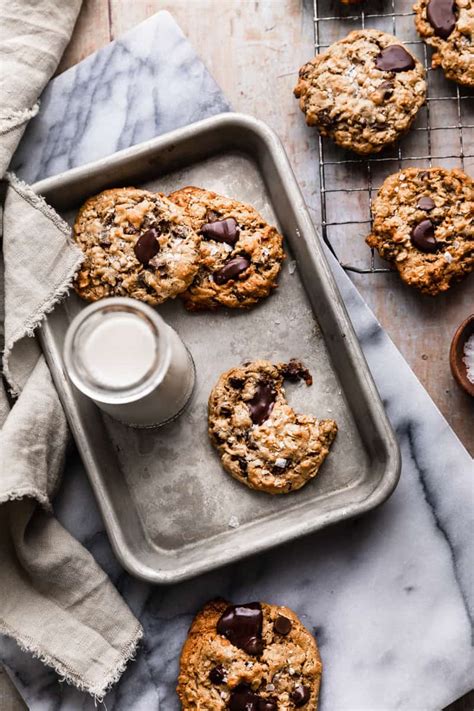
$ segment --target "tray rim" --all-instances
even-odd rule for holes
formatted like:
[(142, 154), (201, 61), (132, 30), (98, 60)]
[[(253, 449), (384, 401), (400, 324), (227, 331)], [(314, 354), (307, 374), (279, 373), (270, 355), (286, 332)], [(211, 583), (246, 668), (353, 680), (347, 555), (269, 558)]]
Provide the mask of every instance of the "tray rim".
[(37, 182), (31, 187), (36, 193), (41, 194), (80, 180), (86, 180), (89, 173), (106, 167), (110, 168), (128, 158), (146, 157), (150, 151), (166, 150), (178, 142), (194, 137), (201, 132), (232, 127), (237, 127), (254, 133), (271, 155), (282, 183), (302, 227), (301, 232), (306, 242), (311, 242), (311, 259), (318, 262), (318, 269), (323, 271), (326, 281), (324, 288), (338, 324), (343, 323), (346, 341), (367, 398), (377, 412), (377, 422), (387, 457), (384, 473), (372, 492), (363, 501), (328, 512), (315, 521), (300, 522), (297, 532), (277, 531), (270, 541), (254, 541), (250, 551), (237, 547), (226, 556), (191, 568), (177, 558), (174, 570), (161, 570), (150, 566), (137, 558), (126, 539), (116, 517), (106, 490), (94, 472), (97, 467), (81, 427), (81, 418), (75, 405), (73, 391), (64, 373), (61, 359), (56, 358), (55, 349), (50, 346), (54, 337), (47, 317), (39, 332), (40, 341), (90, 482), (115, 555), (126, 570), (137, 577), (152, 583), (173, 584), (236, 561), (247, 556), (251, 556), (321, 529), (331, 524), (361, 515), (383, 503), (393, 492), (400, 478), (401, 460), (399, 446), (333, 275), (317, 231), (312, 221), (283, 146), (276, 133), (265, 122), (244, 114), (227, 112), (186, 126)]

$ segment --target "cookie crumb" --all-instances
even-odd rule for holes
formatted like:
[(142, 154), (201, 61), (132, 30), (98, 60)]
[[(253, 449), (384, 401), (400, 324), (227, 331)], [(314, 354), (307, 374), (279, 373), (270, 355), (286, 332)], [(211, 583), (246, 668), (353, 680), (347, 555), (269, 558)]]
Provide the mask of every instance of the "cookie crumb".
[(283, 364), (281, 371), (284, 378), (292, 382), (296, 382), (299, 380), (303, 380), (307, 386), (311, 386), (313, 382), (313, 379), (308, 369), (299, 361), (293, 358), (287, 364)]

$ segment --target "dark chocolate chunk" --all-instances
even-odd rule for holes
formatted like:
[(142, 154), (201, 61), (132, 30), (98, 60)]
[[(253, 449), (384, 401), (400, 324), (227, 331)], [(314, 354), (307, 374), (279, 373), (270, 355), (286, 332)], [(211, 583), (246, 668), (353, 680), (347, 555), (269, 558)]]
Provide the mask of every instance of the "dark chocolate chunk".
[(238, 461), (240, 470), (243, 475), (246, 475), (248, 470), (248, 464), (247, 460), (243, 457), (238, 457), (237, 460)]
[(287, 635), (290, 631), (292, 627), (292, 623), (290, 619), (282, 615), (278, 615), (275, 620), (273, 626), (275, 631), (282, 635)]
[(302, 363), (293, 358), (289, 363), (285, 364), (282, 369), (282, 373), (284, 378), (293, 382), (296, 382), (301, 379), (305, 381), (308, 386), (312, 385), (313, 381), (312, 377), (308, 369), (304, 367)]
[(333, 122), (327, 109), (322, 109), (322, 110), (318, 112), (317, 119), (318, 124), (322, 126), (327, 127), (331, 126)]
[(239, 233), (236, 220), (233, 217), (218, 221), (212, 221), (203, 225), (201, 229), (201, 234), (208, 239), (212, 239), (218, 242), (224, 242), (232, 246), (237, 242)]
[(383, 98), (386, 99), (390, 98), (393, 94), (394, 90), (394, 86), (393, 82), (389, 81), (385, 81), (379, 86), (379, 90), (384, 93), (383, 94)]
[(137, 279), (137, 285), (140, 287), (144, 288), (146, 290), (148, 294), (155, 295), (156, 293), (154, 288), (149, 284), (148, 284), (146, 275), (148, 271), (143, 271), (138, 274)]
[(225, 678), (225, 673), (224, 669), (221, 665), (217, 665), (210, 670), (209, 677), (210, 680), (213, 684), (218, 685), (222, 684)]
[(217, 632), (223, 635), (233, 644), (249, 654), (257, 656), (261, 654), (263, 650), (262, 631), (262, 624), (263, 618), (261, 606), (259, 602), (255, 602), (242, 605), (232, 605), (226, 608), (217, 623)]
[(303, 685), (298, 685), (290, 695), (291, 700), (297, 708), (304, 706), (309, 700), (311, 696), (311, 692), (309, 688)]
[(232, 377), (230, 377), (229, 380), (230, 385), (234, 388), (239, 390), (243, 388), (245, 382), (243, 379)]
[(241, 683), (232, 690), (228, 705), (229, 711), (259, 711), (259, 705), (260, 697), (252, 691), (251, 687), (244, 683)]
[(246, 257), (242, 256), (238, 256), (231, 259), (222, 267), (214, 273), (214, 280), (219, 286), (234, 278), (247, 269), (250, 265), (250, 260)]
[(253, 423), (259, 425), (263, 423), (270, 416), (276, 397), (276, 392), (271, 383), (262, 382), (258, 384), (257, 388), (253, 397), (248, 403), (251, 418)]
[(160, 246), (158, 241), (159, 233), (155, 228), (151, 228), (142, 234), (137, 241), (134, 247), (135, 256), (142, 264), (147, 265), (154, 256), (159, 252)]
[(233, 689), (229, 700), (228, 707), (229, 711), (278, 711), (278, 705), (276, 699), (273, 697), (269, 697), (265, 699), (261, 697), (256, 693), (252, 691), (251, 687), (247, 683), (242, 683)]
[(456, 22), (455, 7), (455, 2), (452, 0), (430, 0), (427, 7), (427, 18), (434, 30), (436, 35), (444, 39), (447, 39), (455, 27)]
[(429, 253), (436, 252), (438, 248), (438, 244), (434, 235), (434, 226), (430, 219), (425, 219), (414, 227), (411, 232), (411, 241), (414, 246), (421, 251)]
[(423, 196), (418, 199), (417, 207), (425, 211), (429, 211), (436, 207), (435, 202), (428, 196)]
[(381, 51), (375, 60), (375, 67), (383, 71), (401, 72), (415, 68), (415, 61), (411, 54), (406, 51), (405, 48), (400, 45), (390, 45)]

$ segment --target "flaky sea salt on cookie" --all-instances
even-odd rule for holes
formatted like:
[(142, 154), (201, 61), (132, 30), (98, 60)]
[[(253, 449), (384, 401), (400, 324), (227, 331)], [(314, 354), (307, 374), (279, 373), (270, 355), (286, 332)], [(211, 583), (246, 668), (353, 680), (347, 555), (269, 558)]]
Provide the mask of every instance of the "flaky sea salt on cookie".
[(408, 168), (388, 177), (382, 185), (372, 206), (373, 218), (372, 234), (366, 240), (369, 246), (377, 248), (382, 258), (389, 260), (398, 271), (402, 280), (426, 294), (435, 295), (447, 290), (453, 283), (468, 275), (474, 269), (474, 181), (460, 170), (440, 168)]
[(192, 284), (182, 296), (187, 310), (195, 311), (223, 306), (230, 308), (248, 308), (269, 295), (277, 285), (277, 280), (285, 254), (282, 245), (283, 239), (276, 228), (268, 224), (258, 212), (251, 206), (213, 192), (194, 187), (187, 187), (172, 193), (169, 197), (186, 211), (193, 227), (201, 236), (199, 270)]
[(80, 209), (73, 228), (74, 239), (85, 255), (85, 259), (76, 278), (75, 289), (80, 296), (89, 302), (112, 296), (127, 296), (155, 305), (175, 297), (188, 287), (197, 273), (200, 237), (193, 229), (189, 219), (181, 208), (162, 195), (133, 188), (118, 188), (105, 191), (89, 199)]
[(395, 37), (377, 30), (355, 30), (345, 38), (333, 44), (323, 53), (315, 57), (300, 69), (298, 82), (294, 91), (301, 109), (305, 113), (307, 125), (316, 126), (322, 135), (332, 138), (338, 145), (361, 154), (376, 153), (402, 136), (410, 127), (426, 97), (425, 71), (422, 64)]

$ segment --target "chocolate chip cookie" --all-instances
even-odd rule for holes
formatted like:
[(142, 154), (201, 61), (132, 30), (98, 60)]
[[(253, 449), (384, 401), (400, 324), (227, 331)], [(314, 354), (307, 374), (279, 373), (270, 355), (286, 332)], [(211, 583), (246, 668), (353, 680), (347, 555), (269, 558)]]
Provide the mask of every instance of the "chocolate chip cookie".
[(218, 711), (226, 709), (230, 711), (292, 711), (299, 708), (309, 711), (316, 711), (322, 670), (318, 648), (314, 638), (289, 608), (257, 602), (233, 606), (221, 599), (208, 603), (195, 617), (182, 650), (177, 690), (183, 711)]
[(284, 256), (282, 237), (275, 227), (270, 226), (253, 207), (209, 191), (194, 187), (186, 187), (171, 194), (170, 199), (183, 208), (189, 216), (193, 227), (202, 237), (200, 248), (199, 270), (190, 288), (182, 295), (186, 308), (191, 311), (216, 308), (221, 305), (230, 308), (248, 308), (270, 294), (277, 285), (277, 279)]
[(191, 283), (198, 270), (198, 262), (200, 237), (193, 229), (188, 218), (182, 209), (163, 195), (133, 188), (120, 188), (107, 190), (87, 200), (78, 213), (73, 230), (75, 241), (85, 254), (85, 259), (76, 278), (75, 287), (78, 295), (90, 302), (111, 296), (127, 296), (156, 305), (183, 292)]
[(366, 241), (372, 247), (376, 247), (382, 257), (392, 262), (406, 283), (416, 287), (423, 293), (435, 295), (448, 289), (451, 284), (470, 273), (474, 267), (474, 181), (460, 170), (440, 168), (408, 168), (388, 177), (381, 187), (373, 204), (373, 229)]
[(212, 443), (220, 453), (223, 466), (232, 476), (250, 488), (273, 494), (282, 494), (299, 489), (315, 476), (326, 457), (337, 432), (337, 424), (332, 420), (319, 420), (312, 416), (295, 413), (286, 400), (283, 384), (284, 380), (304, 380), (309, 387), (312, 383), (312, 377), (300, 362), (292, 360), (288, 363), (273, 364), (263, 359), (230, 369), (220, 377), (210, 396), (209, 403), (209, 435)]
[(408, 130), (426, 97), (425, 71), (421, 63), (394, 37), (378, 30), (355, 30), (306, 64), (300, 69), (298, 82), (294, 91), (301, 109), (305, 113), (307, 125), (317, 127), (321, 135), (330, 137), (339, 145), (361, 154), (375, 153), (394, 142)]
[(414, 6), (416, 28), (421, 37), (435, 50), (432, 59), (432, 68), (441, 66), (447, 78), (465, 86), (474, 87), (474, 0), (418, 0)]

